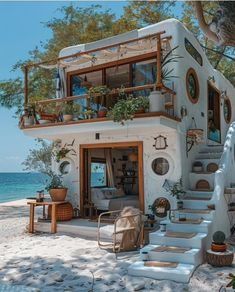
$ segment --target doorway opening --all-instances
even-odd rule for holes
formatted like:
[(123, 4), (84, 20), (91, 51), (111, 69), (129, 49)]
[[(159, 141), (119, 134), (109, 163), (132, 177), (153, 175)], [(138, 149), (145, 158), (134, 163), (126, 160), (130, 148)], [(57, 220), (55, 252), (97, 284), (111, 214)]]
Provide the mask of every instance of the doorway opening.
[(220, 92), (213, 86), (209, 83), (208, 84), (208, 124), (207, 135), (208, 139), (214, 142), (221, 143), (221, 131), (220, 112)]
[(90, 217), (86, 213), (86, 206), (94, 206), (97, 212), (119, 210), (126, 206), (131, 206), (144, 211), (144, 198), (143, 175), (143, 142), (137, 142), (108, 143), (96, 144), (88, 144), (80, 146), (80, 206), (81, 214), (85, 217)]

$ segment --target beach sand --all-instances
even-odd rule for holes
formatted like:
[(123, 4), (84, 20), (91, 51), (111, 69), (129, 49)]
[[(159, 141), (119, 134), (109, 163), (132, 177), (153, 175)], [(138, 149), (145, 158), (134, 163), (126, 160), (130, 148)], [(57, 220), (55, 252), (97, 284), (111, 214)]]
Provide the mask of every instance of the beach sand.
[(22, 200), (13, 202), (0, 204), (0, 291), (74, 291), (78, 292), (87, 291), (136, 291), (140, 289), (144, 291), (179, 292), (183, 291), (214, 292), (219, 291), (220, 287), (227, 284), (229, 280), (226, 278), (229, 272), (235, 272), (235, 267), (214, 268), (207, 264), (202, 265), (196, 270), (188, 285), (166, 280), (160, 281), (139, 277), (132, 277), (127, 274), (127, 269), (130, 264), (138, 259), (138, 252), (121, 253), (116, 256), (111, 252), (99, 249), (96, 241), (88, 240), (67, 235), (35, 234), (34, 235), (26, 233), (26, 226), (28, 222), (28, 214), (29, 210), (25, 200)]

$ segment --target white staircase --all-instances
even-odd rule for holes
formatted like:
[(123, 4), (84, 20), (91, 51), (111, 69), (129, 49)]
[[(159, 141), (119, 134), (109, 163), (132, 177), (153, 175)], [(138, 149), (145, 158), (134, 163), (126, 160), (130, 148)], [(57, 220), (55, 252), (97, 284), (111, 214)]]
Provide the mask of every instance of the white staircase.
[[(214, 173), (207, 172), (207, 165), (212, 162), (218, 164), (223, 150), (223, 146), (209, 146), (203, 148), (196, 158), (203, 163), (203, 172), (190, 172), (189, 179), (190, 190), (186, 191), (186, 196), (183, 202), (184, 209), (175, 211), (175, 218), (179, 218), (177, 214), (184, 214), (186, 221), (168, 220), (161, 222), (166, 224), (166, 232), (157, 231), (150, 234), (150, 244), (141, 249), (140, 254), (140, 260), (131, 265), (128, 270), (129, 274), (136, 276), (143, 276), (160, 280), (163, 279), (173, 280), (179, 282), (188, 282), (197, 266), (203, 262), (203, 255), (207, 245), (207, 237), (211, 232), (213, 218), (215, 211), (208, 208), (208, 205), (212, 204), (211, 199), (213, 194), (214, 180)], [(209, 182), (211, 190), (195, 190), (196, 182), (203, 179)]]

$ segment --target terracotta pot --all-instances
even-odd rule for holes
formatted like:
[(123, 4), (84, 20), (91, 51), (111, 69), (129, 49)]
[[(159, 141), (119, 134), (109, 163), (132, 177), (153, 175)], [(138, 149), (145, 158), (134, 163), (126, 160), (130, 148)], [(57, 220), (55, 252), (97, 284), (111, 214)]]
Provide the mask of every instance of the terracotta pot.
[(107, 113), (107, 109), (102, 109), (98, 111), (98, 116), (99, 118), (103, 118), (106, 117)]
[(217, 244), (213, 242), (211, 245), (211, 250), (215, 252), (225, 252), (227, 248), (227, 245), (225, 244)]
[(63, 114), (63, 118), (64, 122), (68, 122), (73, 120), (73, 115), (71, 114)]
[(67, 190), (69, 189), (65, 188), (61, 188), (57, 189), (51, 189), (50, 188), (49, 193), (51, 197), (52, 201), (65, 201), (66, 196), (67, 194)]

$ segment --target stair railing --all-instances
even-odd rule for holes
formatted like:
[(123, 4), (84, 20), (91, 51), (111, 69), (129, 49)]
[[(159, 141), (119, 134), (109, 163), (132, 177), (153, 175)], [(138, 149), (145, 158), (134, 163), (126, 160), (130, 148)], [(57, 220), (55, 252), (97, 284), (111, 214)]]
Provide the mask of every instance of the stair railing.
[(214, 231), (220, 230), (224, 232), (228, 237), (230, 234), (230, 225), (228, 215), (228, 208), (227, 203), (224, 197), (224, 188), (229, 187), (233, 183), (235, 183), (235, 121), (230, 126), (227, 133), (224, 144), (223, 152), (220, 160), (219, 167), (215, 174), (214, 183), (214, 190), (212, 200), (215, 205), (215, 210), (216, 210), (213, 224), (214, 226)]

